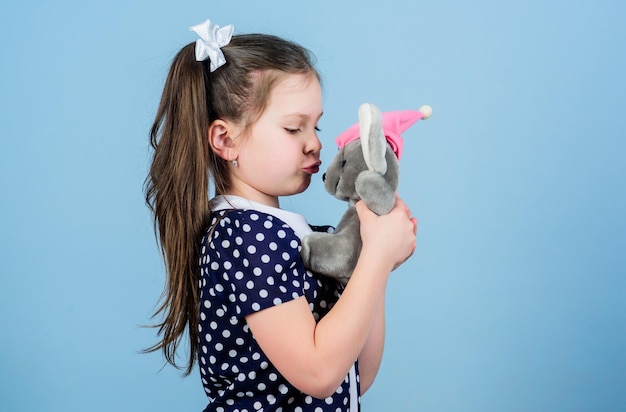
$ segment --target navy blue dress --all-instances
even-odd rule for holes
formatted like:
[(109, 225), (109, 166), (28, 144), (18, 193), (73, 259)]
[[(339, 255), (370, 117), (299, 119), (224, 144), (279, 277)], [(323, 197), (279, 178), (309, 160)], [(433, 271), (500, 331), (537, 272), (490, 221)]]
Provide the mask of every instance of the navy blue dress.
[(302, 296), (306, 297), (314, 317), (318, 321), (334, 306), (343, 287), (333, 279), (313, 275), (304, 268), (300, 255), (301, 245), (300, 238), (289, 225), (274, 215), (255, 210), (230, 209), (213, 212), (211, 225), (202, 239), (200, 265), (200, 299), (199, 346), (198, 359), (203, 385), (210, 402), (204, 411), (350, 411), (350, 375), (329, 399), (317, 399), (303, 393), (294, 387), (282, 376), (265, 355), (251, 333), (245, 319), (247, 315)]

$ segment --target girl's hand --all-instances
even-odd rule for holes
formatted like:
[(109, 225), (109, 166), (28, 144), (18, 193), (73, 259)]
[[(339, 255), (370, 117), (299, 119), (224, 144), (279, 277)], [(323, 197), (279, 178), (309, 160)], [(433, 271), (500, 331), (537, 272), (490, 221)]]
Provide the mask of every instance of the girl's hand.
[(361, 223), (361, 236), (365, 253), (373, 253), (388, 261), (391, 267), (395, 269), (413, 254), (416, 247), (417, 219), (412, 216), (408, 206), (397, 196), (394, 207), (389, 214), (380, 216), (370, 211), (363, 201), (356, 202), (356, 210)]

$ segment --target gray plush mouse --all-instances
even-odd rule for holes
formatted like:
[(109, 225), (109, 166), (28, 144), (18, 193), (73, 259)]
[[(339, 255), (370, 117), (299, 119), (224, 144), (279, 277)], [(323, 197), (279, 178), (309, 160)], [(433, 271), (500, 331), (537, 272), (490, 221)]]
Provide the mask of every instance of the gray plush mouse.
[(348, 209), (344, 214), (333, 233), (321, 233), (315, 232), (303, 238), (301, 255), (306, 267), (319, 274), (335, 278), (345, 285), (351, 277), (361, 249), (360, 225), (354, 204), (361, 198), (371, 211), (379, 215), (388, 214), (395, 204), (395, 196), (399, 179), (399, 160), (401, 156), (403, 144), (401, 133), (417, 121), (428, 118), (432, 113), (430, 106), (423, 106), (417, 111), (412, 110), (382, 113), (374, 105), (366, 103), (360, 106), (358, 111), (359, 123), (354, 125), (339, 136), (336, 140), (340, 150), (332, 161), (323, 177), (326, 190), (337, 198), (348, 202)]

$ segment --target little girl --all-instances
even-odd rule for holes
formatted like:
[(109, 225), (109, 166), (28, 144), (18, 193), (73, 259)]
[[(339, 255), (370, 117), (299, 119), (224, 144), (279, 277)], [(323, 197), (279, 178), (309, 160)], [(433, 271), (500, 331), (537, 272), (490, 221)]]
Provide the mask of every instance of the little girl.
[[(146, 185), (146, 198), (154, 216), (168, 275), (162, 303), (155, 315), (164, 315), (158, 326), (161, 340), (148, 350), (162, 350), (167, 361), (176, 367), (176, 351), (188, 339), (190, 351), (186, 364), (187, 375), (198, 361), (203, 386), (210, 401), (204, 411), (358, 411), (360, 395), (370, 387), (379, 368), (384, 345), (384, 296), (388, 274), (414, 252), (417, 223), (400, 198), (390, 214), (378, 217), (359, 201), (356, 206), (361, 222), (362, 250), (357, 265), (345, 290), (337, 281), (308, 272), (300, 258), (301, 238), (313, 230), (302, 216), (279, 209), (279, 197), (303, 192), (319, 169), (321, 144), (317, 135), (322, 109), (321, 83), (307, 50), (296, 44), (267, 34), (232, 35), (232, 26), (220, 27), (208, 21), (192, 28), (201, 38), (182, 48), (173, 61), (151, 133), (154, 155)], [(213, 180), (216, 197), (209, 201), (209, 179)]]

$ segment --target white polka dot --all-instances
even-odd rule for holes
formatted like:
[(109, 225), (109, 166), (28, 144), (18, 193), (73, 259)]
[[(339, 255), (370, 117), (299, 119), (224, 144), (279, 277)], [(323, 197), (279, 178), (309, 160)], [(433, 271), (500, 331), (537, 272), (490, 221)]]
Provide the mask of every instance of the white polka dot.
[(223, 344), (219, 343), (216, 343), (215, 346), (214, 346), (217, 351), (222, 351), (223, 347)]
[(264, 226), (266, 229), (270, 229), (273, 225), (274, 224), (270, 221), (268, 220), (264, 222)]
[(264, 299), (268, 297), (268, 291), (264, 289), (261, 289), (259, 292), (259, 296)]
[(237, 271), (235, 274), (235, 279), (240, 280), (242, 280), (244, 277), (244, 273), (241, 271)]
[(221, 245), (224, 249), (228, 249), (230, 246), (230, 241), (225, 239), (225, 240), (222, 241)]
[(211, 329), (216, 330), (218, 326), (216, 322), (214, 321), (212, 321), (209, 325)]
[(295, 239), (290, 242), (290, 246), (294, 249), (297, 249), (298, 245), (299, 247), (299, 242)]
[(249, 224), (244, 224), (242, 227), (243, 231), (246, 232), (250, 232), (251, 228)]
[(254, 282), (251, 280), (250, 280), (246, 283), (246, 287), (249, 289), (253, 289), (254, 287)]
[(256, 372), (254, 371), (250, 371), (248, 374), (248, 378), (252, 380), (254, 380), (256, 377)]
[(235, 243), (240, 246), (243, 244), (243, 238), (238, 236), (238, 237), (235, 238)]
[(280, 238), (285, 238), (286, 236), (286, 232), (284, 230), (280, 230), (277, 232), (277, 236)]
[(288, 261), (290, 260), (290, 254), (286, 252), (283, 252), (281, 256), (282, 256), (283, 260)]
[(279, 264), (276, 264), (274, 268), (275, 272), (280, 273), (284, 272), (283, 271), (283, 266)]
[(222, 331), (222, 335), (225, 339), (226, 338), (230, 337), (231, 333), (228, 329), (226, 329)]
[(258, 267), (255, 267), (252, 271), (255, 276), (261, 276), (262, 274), (262, 269)]
[(257, 302), (254, 302), (251, 306), (252, 310), (255, 311), (259, 311), (261, 307)]
[(281, 394), (287, 394), (288, 390), (287, 386), (283, 384), (281, 384), (278, 389)]
[(250, 219), (254, 221), (257, 221), (259, 219), (259, 215), (258, 215), (254, 213), (252, 214), (250, 214)]
[(215, 270), (219, 269), (219, 263), (217, 262), (212, 262), (211, 265), (211, 270)]
[(268, 244), (270, 250), (275, 251), (279, 248), (278, 247), (277, 243), (273, 242), (270, 242), (269, 245)]
[(282, 304), (282, 300), (279, 298), (275, 298), (273, 301), (274, 305), (278, 305)]
[(267, 264), (268, 263), (270, 262), (270, 258), (267, 254), (263, 254), (265, 255), (262, 255), (261, 260), (262, 262)]
[(205, 336), (205, 340), (208, 342), (211, 342), (212, 338), (212, 336), (211, 335), (207, 333)]

